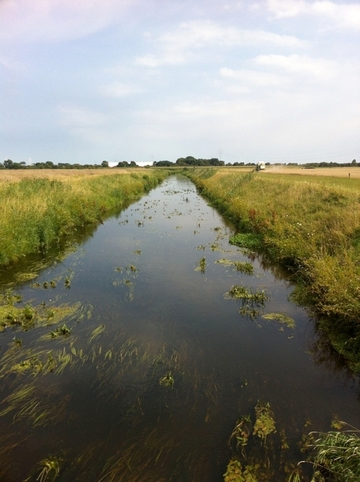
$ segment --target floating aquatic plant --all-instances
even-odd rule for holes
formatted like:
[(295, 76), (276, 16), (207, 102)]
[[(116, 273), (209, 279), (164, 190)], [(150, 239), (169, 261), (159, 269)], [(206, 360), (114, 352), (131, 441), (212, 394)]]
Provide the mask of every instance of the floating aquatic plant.
[(195, 271), (199, 271), (204, 274), (206, 269), (207, 264), (206, 262), (206, 258), (204, 257), (202, 257)]
[(250, 275), (254, 273), (254, 268), (252, 264), (248, 262), (236, 261), (224, 258), (215, 261), (216, 264), (222, 264), (228, 266), (233, 266), (236, 271), (246, 274)]
[(254, 273), (254, 266), (250, 263), (248, 262), (234, 261), (234, 266), (237, 271), (242, 273), (250, 275)]
[(256, 304), (263, 305), (268, 298), (264, 290), (258, 290), (254, 291), (250, 288), (246, 287), (243, 285), (235, 285), (225, 294), (225, 298), (230, 299), (249, 300)]
[(50, 334), (52, 338), (56, 338), (60, 336), (68, 337), (71, 333), (71, 330), (65, 325), (67, 324), (63, 324), (63, 325), (57, 328), (56, 329), (56, 330), (50, 332)]
[(281, 313), (266, 313), (268, 314), (263, 314), (262, 317), (267, 320), (272, 320), (277, 321), (283, 324), (284, 324), (290, 328), (294, 328), (295, 326), (295, 320), (285, 314)]

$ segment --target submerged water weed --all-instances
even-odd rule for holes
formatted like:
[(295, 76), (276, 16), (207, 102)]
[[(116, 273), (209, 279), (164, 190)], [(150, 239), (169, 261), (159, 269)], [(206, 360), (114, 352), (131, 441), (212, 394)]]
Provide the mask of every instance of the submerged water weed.
[(236, 443), (236, 449), (241, 449), (244, 456), (243, 450), (248, 443), (249, 438), (252, 433), (252, 423), (251, 419), (249, 415), (243, 416), (239, 418), (234, 428), (229, 440), (230, 445), (235, 439)]
[(247, 304), (245, 304), (240, 308), (239, 313), (243, 316), (247, 316), (253, 321), (260, 316), (261, 312), (261, 311), (257, 309), (250, 306), (247, 306)]
[(89, 345), (91, 343), (103, 333), (105, 329), (105, 324), (102, 324), (93, 330), (88, 340)]
[(281, 313), (269, 313), (261, 315), (263, 319), (277, 321), (285, 325), (290, 328), (295, 328), (295, 320), (285, 314)]
[(265, 479), (259, 479), (257, 475), (258, 469), (259, 471), (260, 466), (259, 464), (242, 466), (241, 462), (237, 459), (233, 457), (228, 464), (226, 472), (223, 476), (224, 476), (224, 482), (259, 482)]
[(170, 371), (164, 377), (160, 378), (159, 382), (161, 386), (172, 388), (173, 388), (174, 383), (174, 379)]
[(22, 385), (15, 390), (1, 402), (1, 406), (4, 406), (0, 413), (0, 417), (13, 412), (13, 422), (22, 421), (36, 427), (56, 424), (62, 421), (67, 417), (66, 408), (69, 401), (72, 395), (65, 395), (54, 403), (54, 397), (55, 393), (50, 387), (39, 391), (35, 384), (29, 384), (24, 386)]
[(34, 472), (34, 476), (31, 476), (23, 482), (29, 482), (32, 480), (38, 482), (53, 482), (57, 479), (60, 474), (60, 468), (61, 458), (50, 456), (41, 461), (38, 465), (38, 468)]
[(258, 401), (255, 407), (255, 414), (256, 418), (254, 426), (253, 434), (256, 435), (265, 442), (268, 435), (276, 431), (274, 415), (268, 402), (264, 402)]

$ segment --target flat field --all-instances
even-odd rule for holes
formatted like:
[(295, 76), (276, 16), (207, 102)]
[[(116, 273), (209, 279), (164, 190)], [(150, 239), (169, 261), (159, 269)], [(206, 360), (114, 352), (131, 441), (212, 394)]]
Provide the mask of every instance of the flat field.
[(97, 169), (0, 169), (0, 182), (13, 182), (20, 181), (23, 179), (40, 179), (54, 179), (61, 180), (81, 178), (96, 177), (107, 175), (122, 174), (128, 174), (133, 172), (140, 173), (144, 173), (148, 171), (148, 169), (142, 168), (131, 169), (117, 168), (101, 168)]
[(286, 174), (291, 174), (313, 176), (338, 177), (343, 177), (360, 178), (360, 167), (345, 167), (323, 168), (306, 169), (298, 166), (297, 167), (287, 166), (279, 166), (266, 166), (266, 170), (261, 173)]

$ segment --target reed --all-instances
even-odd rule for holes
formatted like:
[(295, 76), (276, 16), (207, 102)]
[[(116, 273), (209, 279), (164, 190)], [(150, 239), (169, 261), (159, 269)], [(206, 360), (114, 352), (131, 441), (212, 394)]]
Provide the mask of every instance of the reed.
[(39, 178), (35, 177), (22, 179), (17, 182), (0, 182), (0, 201), (2, 208), (2, 215), (0, 219), (0, 265), (5, 265), (18, 260), (22, 256), (44, 250), (54, 245), (61, 245), (63, 240), (89, 224), (97, 224), (109, 214), (126, 206), (154, 187), (168, 175), (168, 171), (147, 169), (145, 173), (118, 174), (98, 176), (81, 176), (53, 178)]

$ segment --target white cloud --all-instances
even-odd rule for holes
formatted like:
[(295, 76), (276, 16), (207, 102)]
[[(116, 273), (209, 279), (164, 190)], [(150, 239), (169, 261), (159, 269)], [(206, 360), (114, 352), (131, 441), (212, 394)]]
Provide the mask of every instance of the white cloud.
[[(152, 41), (159, 52), (156, 54), (150, 54), (136, 58), (135, 62), (140, 65), (151, 67), (157, 67), (163, 64), (179, 65), (199, 58), (199, 50), (202, 54), (205, 48), (214, 47), (221, 49), (227, 49), (240, 46), (252, 46), (271, 45), (275, 47), (292, 48), (300, 48), (305, 46), (307, 43), (293, 36), (283, 35), (265, 31), (260, 29), (249, 30), (236, 28), (231, 26), (225, 27), (209, 20), (199, 20), (181, 23), (178, 28), (173, 31), (164, 33)], [(213, 55), (212, 51), (209, 55)]]
[(113, 81), (112, 83), (102, 86), (101, 86), (99, 90), (101, 95), (109, 97), (122, 98), (134, 94), (143, 92), (142, 89), (135, 85), (131, 85), (122, 83), (117, 81)]
[(259, 71), (243, 69), (238, 70), (234, 70), (229, 68), (221, 68), (220, 71), (221, 76), (228, 79), (242, 82), (246, 84), (250, 84), (252, 86), (267, 86), (265, 87), (275, 86), (277, 87), (286, 84), (288, 80), (284, 77), (282, 77), (274, 73), (268, 72)]
[(295, 54), (288, 56), (271, 54), (273, 55), (259, 55), (253, 60), (256, 64), (267, 67), (278, 68), (286, 72), (300, 74), (305, 74), (322, 79), (328, 79), (334, 76), (337, 71), (337, 66), (335, 62), (321, 58), (312, 58), (308, 56)]
[(302, 15), (307, 15), (330, 20), (338, 27), (347, 29), (348, 28), (359, 30), (360, 28), (360, 3), (353, 3), (341, 4), (326, 0), (311, 2), (303, 0), (268, 0), (267, 5), (269, 11), (273, 14), (275, 18), (285, 18), (294, 17)]
[(130, 5), (134, 5), (138, 0), (20, 0), (3, 0), (0, 4), (0, 37), (4, 42), (18, 40), (29, 42), (40, 41), (60, 41), (78, 38), (91, 34), (117, 22), (121, 17), (125, 9)]

